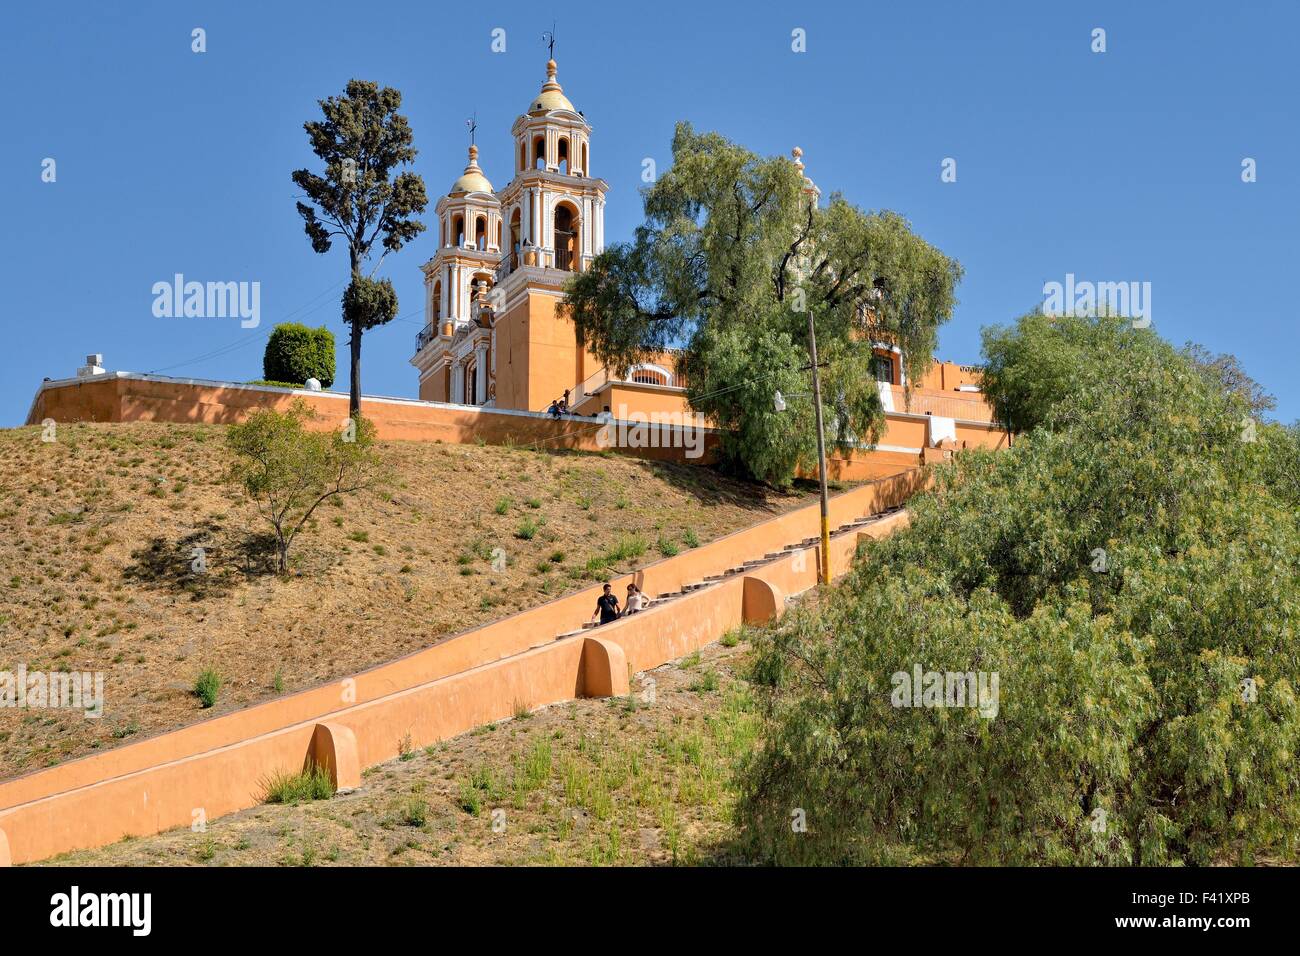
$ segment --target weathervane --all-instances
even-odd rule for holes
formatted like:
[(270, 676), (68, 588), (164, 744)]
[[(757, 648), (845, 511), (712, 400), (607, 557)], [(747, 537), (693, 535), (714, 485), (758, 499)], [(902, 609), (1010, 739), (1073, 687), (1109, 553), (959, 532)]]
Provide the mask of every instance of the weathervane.
[(549, 54), (548, 58), (554, 60), (555, 30), (555, 21), (553, 21), (552, 30), (542, 34), (543, 42), (548, 45)]
[(475, 133), (477, 128), (476, 111), (473, 116), (465, 121), (469, 131), (470, 141), (472, 147), (475, 143)]

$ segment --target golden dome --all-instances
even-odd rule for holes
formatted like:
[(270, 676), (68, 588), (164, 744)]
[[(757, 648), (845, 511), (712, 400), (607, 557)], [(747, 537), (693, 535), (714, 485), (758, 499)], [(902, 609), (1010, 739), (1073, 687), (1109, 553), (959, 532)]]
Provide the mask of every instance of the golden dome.
[(548, 60), (547, 65), (547, 80), (542, 87), (538, 97), (534, 99), (526, 112), (531, 113), (558, 110), (576, 111), (569, 99), (563, 94), (562, 89), (556, 80), (557, 66), (555, 60)]
[(469, 162), (463, 173), (452, 186), (450, 193), (469, 192), (482, 192), (490, 194), (494, 192), (493, 186), (483, 174), (477, 162), (478, 151), (476, 145), (470, 145), (469, 150)]

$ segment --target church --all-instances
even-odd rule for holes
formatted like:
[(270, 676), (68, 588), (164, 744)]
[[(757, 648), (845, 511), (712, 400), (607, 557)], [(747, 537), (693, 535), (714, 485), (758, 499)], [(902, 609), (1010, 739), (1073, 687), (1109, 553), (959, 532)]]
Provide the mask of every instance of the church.
[[(595, 380), (603, 370), (588, 351), (578, 346), (572, 324), (555, 314), (570, 272), (583, 270), (604, 246), (604, 206), (609, 184), (591, 174), (591, 126), (565, 95), (557, 79), (557, 64), (550, 60), (544, 85), (512, 127), (514, 176), (502, 190), (496, 190), (479, 165), (477, 147), (471, 144), (466, 169), (436, 205), (438, 244), (436, 255), (423, 265), (426, 321), (411, 362), (419, 371), (419, 397), (424, 400), (532, 411), (544, 410), (568, 392), (570, 410), (593, 415)], [(671, 369), (633, 370), (632, 379), (662, 387), (674, 386)]]
[[(546, 81), (512, 127), (514, 176), (498, 191), (480, 166), (477, 146), (470, 144), (465, 170), (436, 205), (437, 252), (423, 266), (425, 320), (411, 363), (419, 372), (419, 398), (426, 401), (538, 412), (565, 398), (572, 413), (589, 416), (624, 409), (647, 415), (680, 415), (690, 410), (672, 352), (615, 376), (578, 343), (573, 324), (556, 313), (570, 272), (585, 270), (604, 247), (604, 212), (608, 183), (593, 175), (591, 125), (562, 90), (553, 58), (546, 63)], [(976, 369), (936, 361), (923, 379), (908, 390), (908, 404), (915, 393), (978, 392)], [(887, 410), (895, 409), (888, 391), (907, 385), (898, 348), (877, 342), (875, 372)], [(984, 404), (967, 395), (957, 412)], [(805, 190), (816, 203), (818, 188), (805, 176)], [(791, 154), (802, 172), (801, 150)], [(954, 414), (946, 407), (935, 414)]]

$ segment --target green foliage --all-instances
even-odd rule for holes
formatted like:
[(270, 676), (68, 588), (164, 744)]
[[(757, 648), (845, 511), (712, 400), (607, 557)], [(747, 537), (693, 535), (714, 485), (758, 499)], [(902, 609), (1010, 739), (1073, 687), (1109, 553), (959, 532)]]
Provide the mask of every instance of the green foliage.
[(263, 782), (264, 802), (291, 805), (309, 801), (330, 799), (335, 794), (335, 787), (328, 770), (313, 762), (308, 768), (299, 772), (285, 771), (273, 774)]
[[(684, 345), (680, 370), (685, 373), (692, 407), (723, 428), (720, 452), (731, 466), (777, 485), (788, 485), (797, 467), (815, 462), (815, 435), (808, 373), (808, 317), (813, 315), (824, 372), (823, 404), (831, 438), (839, 445), (874, 439), (884, 419), (870, 366), (873, 340), (889, 337), (902, 347), (913, 378), (929, 364), (939, 325), (950, 317), (961, 267), (913, 234), (904, 219), (889, 212), (866, 214), (836, 194), (824, 208), (809, 203), (800, 170), (786, 158), (762, 158), (714, 133), (699, 134), (683, 122), (673, 138), (674, 165), (644, 192), (645, 221), (632, 242), (608, 247), (586, 271), (572, 276), (561, 308), (574, 322), (579, 336), (600, 360), (622, 372), (672, 346)], [(788, 410), (775, 412), (775, 392), (786, 396)]]
[(372, 488), (382, 481), (381, 464), (374, 447), (374, 425), (365, 419), (351, 419), (345, 428), (330, 431), (310, 430), (306, 426), (318, 418), (306, 403), (298, 398), (284, 414), (273, 409), (258, 409), (245, 422), (230, 427), (226, 439), (233, 456), (229, 477), (254, 503), (259, 513), (272, 527), (277, 542), (278, 571), (288, 572), (288, 554), (294, 539), (320, 504), (330, 498)]
[[(1300, 680), (1300, 528), (1295, 497), (1296, 432), (1271, 424), (1246, 431), (1247, 399), (1151, 333), (1111, 320), (1057, 320), (1056, 332), (1040, 316), (988, 337), (997, 391), (1017, 422), (1038, 424), (1006, 452), (967, 452), (937, 472), (933, 490), (912, 500), (910, 528), (870, 546), (846, 582), (758, 639), (754, 678), (764, 689), (766, 744), (746, 769), (740, 815), (755, 854), (764, 859), (806, 863), (935, 861), (1010, 864), (1201, 864), (1269, 858), (1294, 860), (1300, 833), (1300, 712), (1294, 692)], [(925, 671), (999, 674), (998, 706), (991, 720), (970, 707), (896, 707), (893, 677), (918, 665)], [(807, 832), (793, 832), (790, 813), (795, 806), (807, 812)]]
[(211, 708), (217, 701), (220, 689), (225, 680), (215, 668), (207, 668), (197, 677), (193, 688), (194, 695), (199, 698), (204, 709)]
[(276, 325), (269, 338), (264, 352), (263, 367), (264, 382), (292, 383), (293, 387), (301, 387), (310, 378), (317, 378), (325, 389), (333, 384), (335, 373), (335, 342), (333, 334), (325, 327), (313, 329), (299, 323), (283, 323)]
[(397, 316), (398, 300), (390, 280), (386, 279), (377, 281), (355, 274), (341, 299), (344, 322), (354, 329), (368, 330), (391, 321)]
[(324, 119), (303, 124), (313, 151), (325, 165), (323, 175), (302, 168), (293, 172), (292, 179), (309, 201), (295, 203), (315, 253), (328, 253), (336, 236), (348, 244), (350, 282), (343, 299), (344, 318), (350, 327), (350, 413), (356, 418), (360, 411), (360, 348), (363, 331), (392, 320), (397, 311), (397, 298), (389, 280), (376, 281), (361, 274), (376, 241), (385, 254), (399, 250), (426, 229), (417, 217), (429, 203), (422, 177), (410, 171), (395, 173), (397, 167), (413, 163), (417, 154), (408, 120), (400, 113), (401, 93), (369, 81), (349, 80), (344, 95), (319, 101)]
[(300, 168), (291, 177), (313, 205), (298, 201), (297, 208), (315, 252), (329, 252), (334, 235), (342, 235), (348, 242), (355, 263), (367, 253), (377, 237), (386, 251), (396, 251), (426, 228), (414, 217), (426, 208), (427, 198), (422, 177), (409, 171), (391, 177), (396, 167), (414, 162), (413, 136), (407, 118), (400, 114), (401, 92), (372, 82), (353, 79), (348, 82), (344, 95), (319, 101), (324, 120), (304, 123), (313, 151), (325, 164), (325, 176)]

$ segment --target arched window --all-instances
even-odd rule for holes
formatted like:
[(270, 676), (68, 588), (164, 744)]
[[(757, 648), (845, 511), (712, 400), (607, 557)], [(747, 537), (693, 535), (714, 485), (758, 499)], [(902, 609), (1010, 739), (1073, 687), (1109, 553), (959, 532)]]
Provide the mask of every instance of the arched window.
[(558, 142), (557, 166), (560, 173), (567, 175), (569, 172), (569, 139), (562, 137)]
[(493, 277), (491, 273), (487, 272), (479, 272), (474, 274), (473, 279), (474, 298), (478, 300), (481, 292), (483, 304), (486, 305), (489, 303), (488, 295), (491, 291), (493, 283)]
[(538, 136), (534, 141), (534, 159), (533, 168), (538, 169), (544, 169), (546, 165), (545, 156), (545, 136)]
[(527, 143), (520, 143), (519, 164), (519, 170), (521, 171), (526, 170), (528, 166), (527, 159)]
[(465, 228), (463, 216), (457, 215), (453, 221), (452, 233), (455, 245), (459, 247), (464, 245), (465, 239)]
[(478, 216), (475, 220), (475, 247), (480, 250), (486, 250), (487, 246), (488, 232), (487, 218), (484, 216)]
[(876, 381), (888, 383), (892, 384), (894, 380), (893, 371), (893, 363), (892, 358), (877, 353), (872, 359), (871, 364), (872, 373)]
[(582, 160), (581, 173), (585, 176), (590, 176), (588, 147), (585, 142), (582, 146)]
[(668, 386), (672, 384), (670, 375), (665, 369), (651, 365), (641, 365), (632, 367), (629, 371), (629, 380), (634, 383), (651, 385)]
[(432, 299), (431, 314), (435, 323), (441, 318), (441, 291), (442, 293), (441, 281), (436, 281), (433, 286), (432, 293)]
[(521, 231), (521, 210), (517, 206), (511, 214), (510, 227), (510, 266), (511, 270), (518, 267), (522, 240)]
[(554, 217), (555, 268), (567, 271), (574, 271), (578, 251), (577, 218), (570, 206), (566, 204), (556, 205)]

